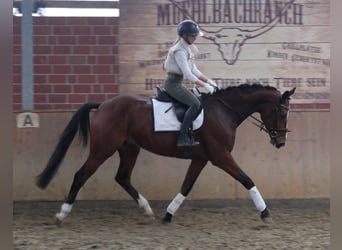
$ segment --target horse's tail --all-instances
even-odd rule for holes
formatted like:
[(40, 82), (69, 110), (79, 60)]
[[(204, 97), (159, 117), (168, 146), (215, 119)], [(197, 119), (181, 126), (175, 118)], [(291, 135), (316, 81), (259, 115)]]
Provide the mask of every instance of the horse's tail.
[(80, 136), (83, 140), (83, 144), (86, 145), (88, 141), (89, 126), (90, 126), (89, 118), (89, 114), (91, 109), (97, 109), (101, 103), (86, 103), (75, 112), (68, 124), (64, 130), (60, 137), (57, 145), (47, 164), (45, 168), (40, 175), (37, 176), (36, 181), (37, 186), (42, 189), (46, 187), (52, 179), (56, 173), (62, 161), (78, 130)]

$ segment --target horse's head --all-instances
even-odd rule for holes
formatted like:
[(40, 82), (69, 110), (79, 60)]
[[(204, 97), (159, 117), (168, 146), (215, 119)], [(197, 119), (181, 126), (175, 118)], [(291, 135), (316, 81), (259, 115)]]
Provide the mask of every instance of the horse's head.
[(289, 109), (290, 101), (290, 96), (294, 94), (295, 88), (289, 91), (285, 91), (280, 97), (275, 106), (272, 104), (265, 105), (261, 113), (261, 118), (264, 124), (266, 132), (269, 134), (271, 144), (278, 148), (279, 148), (285, 145), (287, 136), (287, 132), (290, 132), (287, 128), (287, 122), (289, 114), (290, 108)]

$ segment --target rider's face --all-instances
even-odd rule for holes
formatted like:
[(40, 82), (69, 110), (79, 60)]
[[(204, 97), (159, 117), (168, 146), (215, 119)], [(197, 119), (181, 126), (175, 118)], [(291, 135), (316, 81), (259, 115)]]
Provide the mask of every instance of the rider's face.
[(188, 41), (191, 45), (192, 44), (195, 42), (196, 38), (197, 37), (193, 36), (189, 35), (188, 37)]

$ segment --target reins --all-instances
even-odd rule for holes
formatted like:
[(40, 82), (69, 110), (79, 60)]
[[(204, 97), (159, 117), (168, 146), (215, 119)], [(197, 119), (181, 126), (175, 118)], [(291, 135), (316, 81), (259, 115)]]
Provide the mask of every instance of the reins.
[[(259, 128), (260, 128), (260, 131), (263, 131), (269, 134), (271, 132), (267, 130), (264, 123), (263, 122), (252, 115), (249, 116), (249, 117), (255, 120), (256, 122), (250, 120), (250, 118), (249, 120), (247, 116), (247, 119), (248, 121)], [(257, 122), (258, 122), (259, 123), (255, 123)]]
[[(269, 132), (265, 127), (264, 123), (260, 120), (252, 115), (250, 115), (248, 116), (254, 120), (255, 121), (251, 121), (247, 116), (247, 120), (257, 127), (260, 128), (260, 131), (265, 131), (263, 132), (269, 133)], [(226, 108), (232, 111), (236, 114), (242, 119), (243, 119), (243, 117), (239, 112), (232, 108), (232, 106), (226, 102), (221, 98), (217, 96), (214, 97), (221, 102)]]
[[(271, 136), (273, 136), (272, 133), (272, 132), (276, 132), (284, 129), (277, 129), (273, 128), (269, 130), (266, 128), (264, 122), (252, 115), (249, 115), (247, 118), (248, 121), (260, 129), (260, 131), (264, 131), (265, 132)], [(214, 97), (219, 101), (228, 109), (232, 111), (236, 114), (242, 119), (244, 118), (239, 112), (232, 108), (232, 106), (226, 102), (221, 98), (215, 95)], [(248, 118), (251, 118), (255, 121), (252, 121)], [(286, 128), (285, 130), (288, 132), (289, 132)]]

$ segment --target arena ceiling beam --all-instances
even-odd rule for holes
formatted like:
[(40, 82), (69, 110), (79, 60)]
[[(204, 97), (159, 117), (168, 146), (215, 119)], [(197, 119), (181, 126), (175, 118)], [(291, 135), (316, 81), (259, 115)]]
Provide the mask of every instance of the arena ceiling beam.
[[(75, 0), (77, 1), (71, 0), (35, 0), (33, 1), (34, 9), (43, 8), (119, 8), (119, 1), (112, 1), (106, 0), (108, 1), (100, 0), (99, 1), (93, 0)], [(13, 7), (16, 8), (21, 9), (22, 0), (14, 0), (13, 3)]]

